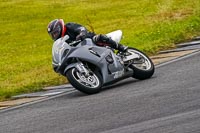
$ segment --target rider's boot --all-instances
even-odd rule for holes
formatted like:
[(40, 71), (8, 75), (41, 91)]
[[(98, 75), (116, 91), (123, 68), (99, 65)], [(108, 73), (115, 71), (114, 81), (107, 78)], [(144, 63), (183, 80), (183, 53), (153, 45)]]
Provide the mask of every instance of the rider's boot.
[(126, 52), (128, 48), (129, 47), (121, 44), (118, 44), (118, 50), (121, 52)]

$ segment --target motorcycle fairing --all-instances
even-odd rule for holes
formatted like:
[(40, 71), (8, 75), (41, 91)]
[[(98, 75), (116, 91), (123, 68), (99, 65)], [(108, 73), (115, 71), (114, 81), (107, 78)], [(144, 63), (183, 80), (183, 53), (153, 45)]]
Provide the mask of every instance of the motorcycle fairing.
[[(95, 45), (96, 44), (90, 44), (91, 42), (89, 43), (85, 43), (91, 45), (86, 45), (82, 46), (80, 43), (79, 45), (81, 45), (81, 47), (78, 47), (78, 45), (72, 53), (67, 57), (68, 61), (70, 58), (78, 58), (79, 60), (88, 62), (95, 65), (96, 66), (100, 69), (103, 79), (103, 82), (106, 83), (123, 75), (124, 71), (124, 68), (122, 64), (120, 63), (122, 62), (119, 57), (116, 56), (111, 49), (108, 49), (104, 47), (100, 47)], [(71, 68), (77, 66), (77, 63), (76, 63), (68, 65), (65, 69), (64, 72), (64, 73)], [(114, 63), (109, 63), (106, 59), (107, 56), (112, 56), (113, 62)], [(90, 39), (86, 39), (86, 41), (90, 41)], [(62, 60), (65, 61), (67, 60)], [(62, 62), (61, 64), (63, 64)]]

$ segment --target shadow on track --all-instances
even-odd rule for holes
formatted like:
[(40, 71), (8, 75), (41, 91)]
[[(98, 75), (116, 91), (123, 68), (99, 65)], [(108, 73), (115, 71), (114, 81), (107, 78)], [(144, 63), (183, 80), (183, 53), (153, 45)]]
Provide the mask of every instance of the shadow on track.
[[(111, 90), (116, 88), (121, 87), (120, 89), (125, 89), (122, 87), (128, 84), (137, 83), (135, 82), (140, 82), (140, 80), (133, 79), (129, 78), (128, 80), (123, 80), (119, 82), (109, 85), (103, 86), (101, 92), (97, 93), (98, 94), (94, 94), (92, 95), (96, 95), (106, 91)], [(67, 97), (70, 98), (82, 97), (89, 96), (93, 96), (91, 95), (85, 94), (79, 91), (74, 91), (76, 92), (73, 92), (69, 94), (67, 94)]]

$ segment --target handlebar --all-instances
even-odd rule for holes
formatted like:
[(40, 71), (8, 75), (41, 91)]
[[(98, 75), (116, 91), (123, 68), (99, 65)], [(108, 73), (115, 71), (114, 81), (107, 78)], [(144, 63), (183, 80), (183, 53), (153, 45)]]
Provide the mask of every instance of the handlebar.
[(71, 46), (75, 46), (73, 45), (77, 44), (81, 42), (81, 40), (76, 40), (78, 41), (74, 41), (71, 43), (68, 44)]

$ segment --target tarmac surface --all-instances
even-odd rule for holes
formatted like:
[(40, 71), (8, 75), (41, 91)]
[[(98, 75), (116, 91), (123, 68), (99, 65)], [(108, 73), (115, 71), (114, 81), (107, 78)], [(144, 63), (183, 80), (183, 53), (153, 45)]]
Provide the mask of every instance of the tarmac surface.
[(132, 78), (128, 78), (113, 85), (105, 88), (100, 93), (93, 95), (86, 95), (74, 90), (49, 97), (49, 96), (43, 100), (30, 104), (25, 104), (25, 106), (15, 106), (15, 108), (5, 109), (0, 111), (0, 132), (5, 133), (76, 133), (153, 133), (196, 133), (200, 132), (200, 76), (200, 50), (157, 65), (156, 66), (156, 71), (152, 78), (145, 80), (136, 80)]

